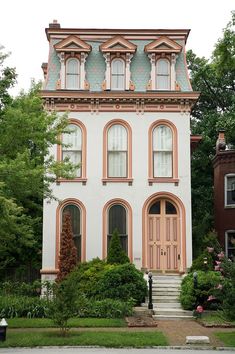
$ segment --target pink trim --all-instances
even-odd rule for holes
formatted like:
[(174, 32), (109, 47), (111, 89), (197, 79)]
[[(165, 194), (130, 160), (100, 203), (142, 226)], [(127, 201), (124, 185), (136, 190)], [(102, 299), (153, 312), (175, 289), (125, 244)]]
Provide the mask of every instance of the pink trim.
[(82, 247), (81, 252), (81, 261), (85, 261), (86, 259), (86, 211), (85, 207), (83, 203), (77, 199), (71, 198), (70, 198), (63, 200), (58, 206), (56, 212), (56, 235), (55, 256), (55, 268), (58, 269), (59, 252), (60, 246), (61, 223), (61, 212), (64, 207), (70, 204), (76, 205), (80, 210), (81, 212), (80, 221), (81, 219), (81, 243)]
[(108, 225), (107, 216), (108, 209), (112, 206), (116, 204), (122, 205), (127, 211), (127, 216), (128, 242), (128, 255), (130, 259), (131, 263), (133, 259), (133, 248), (132, 243), (133, 243), (132, 239), (133, 221), (132, 213), (132, 209), (129, 203), (126, 201), (122, 199), (116, 198), (118, 199), (113, 199), (107, 202), (104, 207), (103, 210), (103, 233), (102, 252), (102, 256), (104, 260), (107, 256), (107, 229)]
[[(114, 119), (107, 123), (104, 128), (103, 133), (103, 177), (102, 181), (107, 182), (131, 182), (133, 181), (132, 176), (132, 131), (130, 125), (125, 121), (121, 119)], [(117, 124), (119, 124), (126, 128), (127, 132), (128, 145), (127, 158), (128, 161), (127, 166), (127, 177), (119, 178), (108, 177), (107, 158), (107, 137), (108, 131), (111, 126)]]
[[(178, 135), (176, 126), (171, 122), (167, 120), (159, 120), (152, 123), (149, 129), (148, 135), (149, 139), (149, 146), (148, 151), (149, 149), (148, 158), (149, 162), (148, 175), (149, 181), (152, 183), (156, 182), (156, 183), (160, 182), (161, 183), (172, 181), (173, 182), (179, 182), (178, 175)], [(172, 178), (166, 177), (167, 178), (158, 177), (154, 177), (153, 174), (153, 161), (152, 157), (153, 149), (152, 151), (153, 141), (153, 130), (160, 125), (164, 125), (168, 126), (171, 130), (172, 131), (173, 143), (172, 153), (173, 155), (172, 164), (173, 162), (172, 171)]]
[[(73, 124), (79, 126), (82, 132), (82, 160), (81, 173), (81, 177), (76, 177), (73, 179), (58, 178), (58, 182), (81, 182), (86, 183), (87, 179), (86, 173), (86, 169), (87, 161), (86, 163), (87, 155), (87, 131), (85, 125), (80, 121), (76, 119), (71, 118), (70, 120), (69, 118), (69, 124)], [(61, 145), (57, 145), (57, 161), (62, 161), (62, 147)]]

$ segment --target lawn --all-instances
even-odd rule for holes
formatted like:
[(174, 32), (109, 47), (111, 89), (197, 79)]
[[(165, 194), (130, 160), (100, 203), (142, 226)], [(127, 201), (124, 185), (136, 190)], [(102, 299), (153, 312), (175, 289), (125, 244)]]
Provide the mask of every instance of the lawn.
[(199, 321), (206, 325), (213, 326), (213, 325), (216, 326), (230, 325), (235, 326), (235, 321), (230, 321), (224, 317), (222, 312), (215, 311), (217, 312), (204, 313)]
[(62, 337), (59, 335), (59, 331), (44, 331), (24, 332), (11, 330), (7, 334), (7, 340), (4, 342), (0, 342), (0, 347), (23, 347), (46, 346), (85, 346), (90, 345), (109, 347), (129, 347), (162, 346), (168, 345), (167, 340), (161, 332), (117, 332), (119, 331), (111, 332), (98, 332), (100, 331), (86, 332), (70, 331), (67, 337)]
[(225, 332), (227, 333), (221, 332), (220, 332), (214, 334), (223, 342), (225, 346), (230, 347), (235, 347), (235, 331), (233, 332)]
[[(97, 318), (71, 318), (68, 322), (68, 326), (71, 327), (123, 327), (127, 326), (127, 325), (124, 319), (119, 319)], [(9, 328), (50, 328), (55, 327), (51, 319), (45, 318), (15, 318), (11, 319), (7, 319), (8, 324)]]

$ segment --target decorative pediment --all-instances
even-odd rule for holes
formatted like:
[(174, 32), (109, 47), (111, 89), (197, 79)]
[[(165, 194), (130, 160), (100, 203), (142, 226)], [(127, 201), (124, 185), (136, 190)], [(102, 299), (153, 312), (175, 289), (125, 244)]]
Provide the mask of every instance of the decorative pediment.
[(162, 36), (145, 46), (145, 52), (150, 53), (177, 53), (181, 52), (182, 48), (183, 47), (176, 42), (165, 36)]
[(100, 45), (100, 51), (104, 53), (118, 53), (116, 52), (123, 53), (134, 53), (136, 50), (137, 46), (130, 42), (126, 39), (121, 36), (116, 36), (112, 38)]
[(69, 36), (56, 44), (54, 46), (56, 51), (59, 52), (73, 52), (78, 53), (85, 52), (87, 53), (91, 51), (91, 46), (82, 40), (78, 37), (73, 35), (74, 36)]

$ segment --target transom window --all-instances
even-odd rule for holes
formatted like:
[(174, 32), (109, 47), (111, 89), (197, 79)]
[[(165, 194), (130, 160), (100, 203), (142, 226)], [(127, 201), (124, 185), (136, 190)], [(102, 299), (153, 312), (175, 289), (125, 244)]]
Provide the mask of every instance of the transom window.
[(175, 206), (170, 202), (166, 200), (159, 200), (152, 204), (149, 210), (149, 214), (159, 214), (159, 215), (163, 213), (168, 215), (177, 214), (177, 211)]
[(153, 177), (173, 177), (173, 143), (172, 130), (168, 126), (164, 125), (159, 125), (153, 129), (153, 140), (152, 138), (153, 144)]
[(127, 130), (123, 125), (119, 124), (113, 124), (108, 130), (108, 154), (107, 158), (108, 166), (108, 177), (127, 177), (127, 163), (128, 163), (127, 159), (128, 145)]
[(75, 172), (76, 173), (76, 177), (81, 177), (82, 152), (82, 131), (80, 127), (78, 125), (74, 124), (69, 124), (68, 127), (70, 133), (67, 133), (63, 134), (63, 142), (66, 146), (62, 146), (62, 159), (64, 160), (69, 157), (70, 162), (74, 164), (75, 165), (79, 165)]
[(235, 207), (235, 174), (231, 174), (233, 175), (226, 175), (225, 178), (225, 206), (228, 206)]
[(169, 60), (165, 59), (158, 59), (156, 65), (156, 89), (159, 90), (170, 90), (170, 64)]
[[(71, 220), (74, 243), (77, 249), (78, 261), (81, 261), (81, 212), (78, 206), (77, 206), (73, 204), (67, 204), (62, 210), (62, 216), (61, 220), (63, 224), (64, 215), (66, 214), (70, 214), (71, 218)], [(61, 226), (61, 231), (62, 229), (62, 224)]]
[(72, 58), (70, 59), (68, 59), (66, 63), (66, 88), (69, 89), (79, 89), (80, 87), (80, 63), (78, 59)]
[(116, 90), (124, 90), (125, 88), (125, 64), (123, 60), (121, 59), (113, 59), (111, 65), (111, 89)]
[(119, 204), (114, 204), (116, 205), (111, 206), (108, 211), (108, 225), (107, 246), (107, 250), (109, 247), (111, 238), (114, 230), (117, 229), (117, 230), (119, 234), (121, 245), (124, 251), (128, 254), (128, 244), (127, 223), (127, 212), (124, 206)]

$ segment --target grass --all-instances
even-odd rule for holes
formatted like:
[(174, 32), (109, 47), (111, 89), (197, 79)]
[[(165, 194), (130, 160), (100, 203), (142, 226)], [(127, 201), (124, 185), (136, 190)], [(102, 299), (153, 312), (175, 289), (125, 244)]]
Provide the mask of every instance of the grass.
[(223, 332), (219, 332), (214, 334), (223, 342), (225, 346), (231, 347), (235, 347), (235, 332), (229, 332), (225, 333)]
[(227, 325), (234, 325), (235, 327), (235, 321), (230, 321), (224, 317), (222, 312), (217, 312), (219, 311), (212, 313), (204, 313), (200, 321), (207, 325)]
[[(68, 322), (69, 327), (122, 327), (126, 327), (127, 325), (124, 319), (118, 319), (98, 318), (71, 318)], [(7, 320), (9, 328), (51, 328), (55, 327), (52, 320), (47, 318), (15, 318)]]
[(5, 342), (0, 342), (0, 347), (24, 347), (47, 346), (83, 346), (90, 345), (109, 347), (141, 347), (150, 346), (148, 347), (157, 346), (166, 346), (168, 343), (164, 335), (160, 332), (101, 332), (97, 331), (87, 332), (82, 332), (70, 331), (67, 337), (62, 337), (59, 335), (59, 331), (39, 331), (26, 333), (12, 330), (7, 333), (7, 338)]

